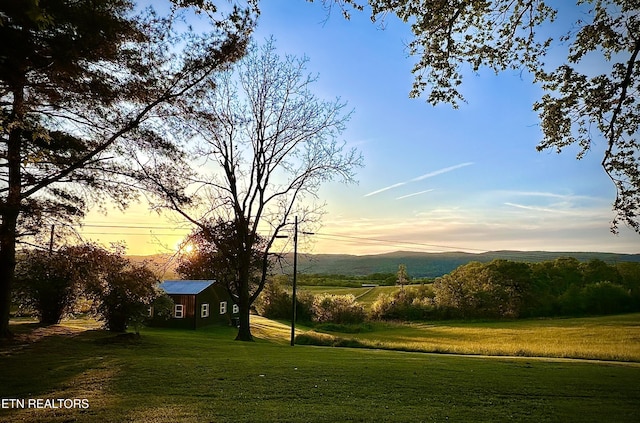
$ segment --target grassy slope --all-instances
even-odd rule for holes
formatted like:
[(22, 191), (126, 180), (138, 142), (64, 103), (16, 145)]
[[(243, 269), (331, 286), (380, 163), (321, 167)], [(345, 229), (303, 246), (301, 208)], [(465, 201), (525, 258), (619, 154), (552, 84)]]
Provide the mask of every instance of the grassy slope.
[(262, 339), (254, 343), (232, 342), (235, 332), (232, 328), (210, 328), (200, 331), (147, 329), (138, 343), (115, 343), (104, 340), (111, 335), (98, 331), (88, 331), (72, 337), (52, 336), (25, 347), (0, 354), (0, 398), (87, 398), (91, 402), (89, 410), (0, 410), (0, 421), (83, 422), (141, 422), (346, 421), (560, 421), (567, 422), (636, 421), (640, 409), (640, 365), (451, 356), (371, 350), (286, 346), (288, 328), (262, 319), (255, 319), (255, 331)]

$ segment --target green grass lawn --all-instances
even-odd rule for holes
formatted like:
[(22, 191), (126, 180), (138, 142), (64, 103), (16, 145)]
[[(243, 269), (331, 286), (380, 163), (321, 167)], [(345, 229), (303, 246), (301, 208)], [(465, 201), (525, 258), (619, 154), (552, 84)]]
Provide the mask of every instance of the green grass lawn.
[[(234, 342), (235, 329), (226, 327), (213, 327), (196, 331), (159, 329), (145, 329), (140, 340), (115, 341), (111, 334), (96, 330), (86, 330), (74, 321), (72, 330), (62, 331), (26, 345), (0, 346), (0, 398), (80, 398), (89, 400), (89, 409), (0, 409), (0, 422), (261, 422), (281, 421), (372, 422), (518, 421), (539, 422), (635, 422), (640, 413), (640, 366), (636, 363), (611, 363), (513, 358), (490, 358), (360, 349), (287, 346), (288, 327), (265, 319), (254, 318), (254, 333), (259, 339), (253, 343)], [(33, 327), (17, 324), (19, 332), (28, 333)]]

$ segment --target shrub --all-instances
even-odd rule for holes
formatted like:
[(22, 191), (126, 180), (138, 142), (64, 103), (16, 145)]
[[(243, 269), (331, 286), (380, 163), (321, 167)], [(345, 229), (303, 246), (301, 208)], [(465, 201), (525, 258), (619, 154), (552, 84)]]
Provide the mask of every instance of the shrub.
[(175, 304), (172, 298), (167, 294), (163, 291), (158, 288), (156, 288), (155, 298), (152, 303), (153, 309), (153, 316), (154, 320), (167, 320), (171, 319)]
[(396, 320), (400, 318), (397, 313), (396, 304), (394, 300), (394, 295), (380, 293), (376, 300), (372, 303), (370, 311), (370, 318), (378, 320)]
[[(256, 308), (259, 314), (270, 319), (291, 319), (292, 309), (291, 295), (284, 290), (279, 282), (275, 281), (267, 283), (257, 302)], [(312, 309), (314, 297), (311, 293), (305, 292), (297, 292), (296, 305), (296, 314), (298, 322), (311, 322), (313, 315)]]
[(148, 318), (148, 308), (156, 295), (155, 286), (156, 282), (155, 275), (144, 266), (132, 265), (125, 265), (113, 273), (105, 275), (105, 282), (102, 286), (102, 290), (98, 293), (99, 301), (97, 309), (103, 320), (107, 329), (117, 332), (123, 332), (132, 324), (138, 333), (139, 326)]
[(383, 320), (407, 320), (414, 321), (437, 317), (438, 312), (434, 304), (434, 298), (435, 294), (431, 285), (424, 285), (424, 286), (408, 288), (397, 291), (390, 295), (381, 294), (372, 305), (370, 315), (372, 319)]
[(311, 293), (302, 291), (304, 292), (298, 292), (296, 298), (296, 311), (297, 321), (299, 322), (312, 323), (314, 315), (313, 306), (315, 297)]
[(561, 315), (569, 316), (578, 315), (584, 314), (585, 308), (583, 301), (582, 291), (580, 287), (574, 284), (570, 286), (567, 290), (558, 297), (558, 302)]
[(66, 246), (55, 252), (33, 251), (27, 252), (23, 258), (19, 261), (16, 270), (16, 285), (14, 289), (14, 296), (20, 310), (34, 310), (42, 324), (58, 324), (65, 314), (73, 311), (74, 305), (81, 291), (84, 280), (93, 276), (93, 272), (90, 263), (97, 248), (90, 244), (75, 246)]
[(286, 319), (291, 317), (291, 297), (282, 287), (277, 281), (271, 281), (266, 284), (259, 298), (256, 307), (260, 315), (272, 319)]
[(367, 348), (367, 346), (357, 339), (336, 337), (331, 335), (314, 332), (307, 332), (302, 334), (297, 335), (295, 339), (296, 344), (303, 345), (325, 346), (355, 348)]
[(137, 330), (148, 317), (148, 309), (158, 294), (156, 287), (157, 280), (155, 274), (144, 264), (133, 264), (123, 256), (124, 249), (116, 248), (113, 252), (102, 250), (96, 252), (93, 264), (92, 277), (86, 280), (85, 285), (86, 294), (93, 302), (93, 311), (99, 319), (103, 319), (106, 329), (117, 332), (124, 332), (130, 324)]
[(322, 323), (330, 322), (340, 324), (353, 324), (362, 323), (365, 319), (366, 315), (364, 309), (355, 299), (354, 295), (342, 295), (322, 294), (314, 298), (312, 310), (315, 321)]
[(16, 296), (19, 300), (20, 308), (35, 310), (41, 323), (49, 325), (59, 323), (62, 318), (71, 308), (76, 296), (77, 286), (73, 264), (56, 254), (52, 255), (41, 251), (28, 252), (24, 260), (19, 263), (16, 273)]

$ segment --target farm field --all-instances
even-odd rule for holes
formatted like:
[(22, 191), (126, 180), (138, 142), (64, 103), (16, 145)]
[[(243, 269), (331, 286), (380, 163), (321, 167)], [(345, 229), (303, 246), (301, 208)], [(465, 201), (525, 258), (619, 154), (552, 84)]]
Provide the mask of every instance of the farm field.
[(587, 318), (547, 319), (533, 319), (506, 321), (471, 322), (457, 321), (444, 321), (428, 323), (374, 323), (362, 326), (362, 331), (355, 327), (347, 327), (342, 331), (340, 326), (321, 326), (316, 331), (308, 332), (309, 337), (317, 336), (326, 342), (359, 344), (364, 347), (409, 351), (441, 353), (504, 356), (547, 357), (640, 362), (640, 314), (633, 314)]
[[(525, 319), (498, 321), (436, 321), (428, 323), (376, 323), (364, 325), (361, 329), (347, 326), (343, 332), (340, 326), (321, 327), (317, 334), (309, 333), (320, 343), (359, 344), (364, 347), (408, 351), (465, 354), (579, 358), (602, 360), (640, 361), (640, 313), (588, 318), (559, 318)], [(394, 286), (352, 288), (305, 286), (299, 289), (316, 295), (323, 293), (340, 295), (352, 293), (367, 311), (380, 294), (391, 294), (401, 288)], [(418, 287), (409, 285), (403, 288), (409, 290)]]
[[(506, 421), (565, 422), (636, 421), (640, 410), (640, 364), (546, 359), (446, 355), (364, 349), (287, 346), (288, 326), (257, 317), (253, 321), (256, 343), (234, 342), (235, 328), (213, 327), (197, 331), (156, 329), (144, 329), (141, 339), (119, 339), (101, 330), (86, 330), (95, 326), (94, 322), (71, 321), (46, 331), (25, 323), (12, 326), (22, 339), (40, 329), (40, 337), (29, 342), (0, 346), (0, 398), (79, 398), (88, 400), (87, 409), (0, 409), (0, 421), (7, 422), (148, 422), (351, 421)], [(609, 327), (631, 328), (625, 321), (637, 320), (638, 315), (610, 317)], [(492, 331), (503, 323), (485, 323)]]
[[(364, 306), (366, 310), (370, 309), (372, 303), (377, 299), (380, 294), (390, 294), (401, 288), (394, 286), (359, 287), (337, 287), (315, 286), (302, 286), (298, 288), (300, 292), (308, 292), (314, 295), (319, 295), (324, 293), (336, 295), (354, 295), (359, 303)], [(408, 287), (404, 289), (412, 289)]]

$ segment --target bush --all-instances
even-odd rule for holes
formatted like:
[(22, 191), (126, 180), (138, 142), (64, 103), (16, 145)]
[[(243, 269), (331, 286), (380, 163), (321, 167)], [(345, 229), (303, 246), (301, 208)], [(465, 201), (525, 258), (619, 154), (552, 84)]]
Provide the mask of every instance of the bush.
[(133, 264), (123, 256), (124, 248), (117, 248), (111, 252), (102, 249), (96, 252), (93, 264), (93, 275), (85, 283), (86, 294), (93, 302), (93, 311), (99, 319), (103, 320), (107, 329), (116, 332), (124, 332), (131, 325), (137, 330), (147, 320), (149, 307), (158, 294), (155, 274), (144, 264)]
[(133, 265), (123, 263), (123, 266), (111, 273), (105, 275), (105, 282), (101, 287), (101, 291), (97, 293), (100, 300), (97, 309), (103, 320), (107, 329), (117, 332), (123, 332), (132, 324), (138, 333), (139, 326), (148, 318), (148, 308), (151, 304), (156, 294), (155, 286), (156, 282), (154, 274), (144, 266)]
[(74, 305), (81, 291), (84, 279), (91, 277), (92, 271), (90, 264), (91, 258), (96, 247), (90, 244), (64, 247), (56, 252), (30, 251), (19, 261), (16, 270), (16, 284), (13, 295), (20, 311), (33, 310), (38, 316), (41, 324), (58, 324), (65, 314), (73, 311)]
[(175, 304), (172, 298), (167, 294), (163, 291), (156, 287), (156, 293), (155, 298), (152, 303), (153, 311), (153, 320), (167, 320), (171, 319), (174, 309)]
[[(279, 283), (274, 280), (266, 284), (265, 288), (260, 296), (256, 306), (259, 314), (270, 319), (291, 319), (292, 311), (292, 302), (291, 295), (286, 292)], [(312, 294), (305, 292), (298, 292), (296, 300), (296, 314), (298, 322), (311, 322), (313, 314), (312, 308), (314, 297)]]
[(381, 294), (372, 305), (370, 315), (372, 319), (381, 320), (407, 320), (411, 321), (424, 320), (437, 317), (438, 312), (434, 304), (434, 298), (435, 294), (430, 284), (418, 287), (407, 288), (397, 291), (390, 295)]
[(342, 295), (322, 294), (314, 298), (312, 310), (315, 322), (323, 323), (330, 322), (340, 324), (356, 324), (361, 323), (365, 320), (366, 314), (363, 307), (356, 302), (354, 295)]
[(353, 338), (346, 338), (336, 337), (331, 335), (314, 332), (307, 332), (302, 334), (297, 335), (295, 339), (295, 343), (301, 345), (327, 346), (336, 347), (359, 348), (368, 348), (360, 341)]
[(75, 277), (74, 266), (69, 261), (64, 259), (57, 253), (53, 255), (40, 251), (34, 251), (27, 254), (24, 260), (19, 263), (16, 273), (16, 291), (21, 309), (34, 309), (41, 324), (51, 325), (59, 323), (62, 318), (71, 308), (77, 294), (77, 282)]
[(296, 301), (296, 314), (298, 322), (310, 323), (313, 321), (314, 315), (313, 307), (315, 296), (308, 292), (297, 292)]
[(256, 307), (260, 315), (272, 319), (286, 319), (291, 317), (291, 297), (282, 287), (277, 281), (271, 281), (266, 284), (259, 298)]
[(561, 315), (570, 316), (583, 314), (584, 310), (584, 306), (582, 303), (581, 289), (577, 285), (573, 284), (574, 285), (569, 286), (567, 290), (558, 297), (559, 310)]

